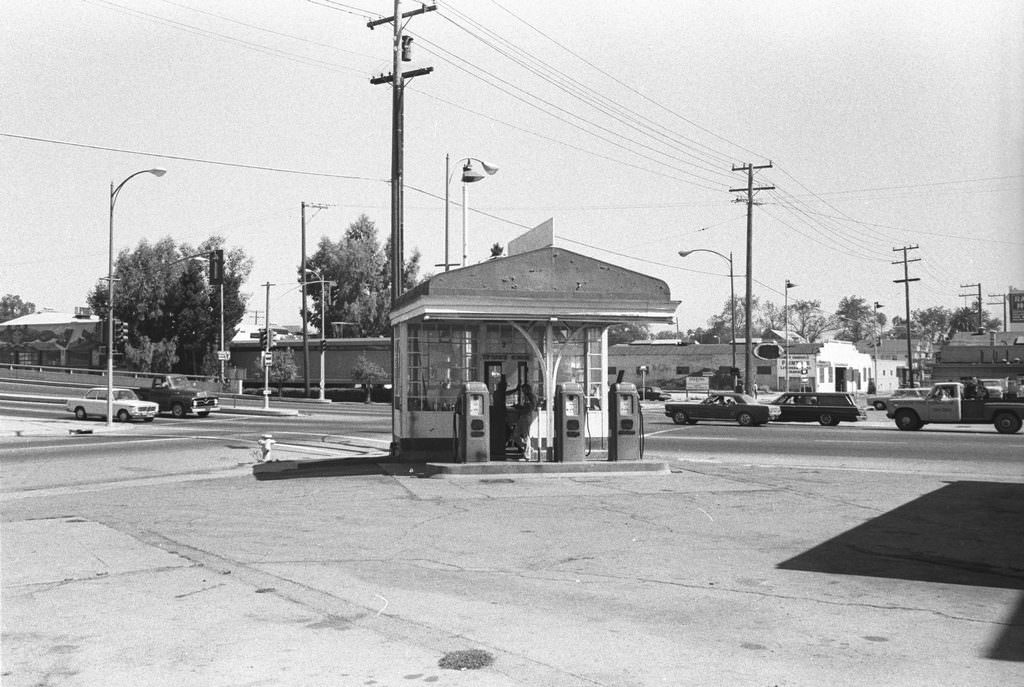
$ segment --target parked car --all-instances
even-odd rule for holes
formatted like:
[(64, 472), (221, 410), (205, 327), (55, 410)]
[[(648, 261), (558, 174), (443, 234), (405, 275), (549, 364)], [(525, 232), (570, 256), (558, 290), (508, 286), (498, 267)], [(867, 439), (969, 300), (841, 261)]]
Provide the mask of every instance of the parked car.
[(713, 391), (702, 402), (666, 402), (665, 407), (665, 415), (669, 417), (677, 424), (694, 424), (703, 420), (713, 420), (734, 421), (743, 426), (757, 426), (778, 418), (781, 412), (778, 406), (763, 402), (745, 394), (725, 391), (717, 392)]
[(1004, 391), (1006, 383), (1006, 379), (998, 379), (982, 378), (980, 381), (982, 385), (988, 393), (988, 399), (1002, 399), (1004, 396)]
[(671, 395), (663, 391), (660, 387), (652, 386), (648, 386), (644, 387), (639, 387), (637, 390), (641, 400), (666, 401), (671, 399)]
[(852, 394), (840, 392), (788, 392), (782, 394), (773, 401), (781, 410), (780, 421), (806, 422), (816, 421), (825, 426), (836, 426), (842, 421), (853, 422), (867, 419), (866, 409), (857, 406)]
[[(140, 400), (133, 390), (124, 388), (113, 388), (113, 394), (112, 411), (113, 417), (122, 422), (140, 418), (149, 423), (156, 417), (158, 410), (157, 403)], [(90, 417), (107, 417), (107, 387), (95, 387), (86, 391), (82, 397), (68, 399), (65, 404), (66, 410), (73, 413), (77, 419), (84, 420)]]
[(888, 403), (891, 399), (922, 398), (926, 397), (931, 387), (916, 387), (914, 388), (899, 388), (888, 394), (872, 395), (867, 397), (867, 401), (868, 405), (878, 410), (886, 411), (888, 407)]

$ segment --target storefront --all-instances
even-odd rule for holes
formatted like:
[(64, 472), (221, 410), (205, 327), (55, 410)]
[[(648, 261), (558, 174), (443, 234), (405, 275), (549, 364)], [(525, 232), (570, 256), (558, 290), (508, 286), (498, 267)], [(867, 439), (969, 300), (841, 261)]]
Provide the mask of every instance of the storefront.
[[(394, 446), (400, 456), (450, 460), (454, 458), (455, 413), (459, 392), (467, 382), (483, 382), (489, 391), (493, 459), (504, 458), (505, 426), (517, 424), (516, 406), (521, 405), (528, 384), (541, 403), (528, 438), (531, 448), (543, 457), (549, 455), (553, 432), (553, 396), (557, 386), (571, 381), (580, 385), (585, 396), (586, 430), (589, 440), (600, 442), (606, 434), (605, 396), (609, 387), (606, 330), (610, 325), (628, 322), (670, 324), (678, 303), (671, 300), (666, 282), (550, 245), (516, 252), (517, 243), (510, 244), (510, 255), (437, 275), (401, 296), (390, 316), (395, 329), (395, 390), (393, 410)], [(494, 394), (503, 375), (509, 388), (505, 408), (493, 407)]]

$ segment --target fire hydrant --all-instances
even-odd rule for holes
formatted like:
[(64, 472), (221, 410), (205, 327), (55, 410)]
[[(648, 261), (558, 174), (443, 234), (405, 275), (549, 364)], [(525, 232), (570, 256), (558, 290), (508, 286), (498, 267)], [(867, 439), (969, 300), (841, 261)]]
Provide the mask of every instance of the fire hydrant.
[(260, 462), (265, 462), (273, 460), (271, 456), (273, 445), (276, 443), (271, 434), (263, 434), (257, 443), (261, 452)]

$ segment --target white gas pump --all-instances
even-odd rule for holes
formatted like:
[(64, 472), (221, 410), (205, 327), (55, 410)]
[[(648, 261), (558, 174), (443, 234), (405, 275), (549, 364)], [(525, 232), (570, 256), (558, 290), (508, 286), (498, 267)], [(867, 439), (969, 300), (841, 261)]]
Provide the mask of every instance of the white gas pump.
[(555, 418), (554, 455), (555, 462), (583, 462), (585, 452), (583, 427), (586, 411), (582, 385), (570, 382), (556, 386), (554, 402)]
[(461, 463), (468, 462), (487, 462), (490, 458), (489, 418), (488, 391), (486, 384), (479, 382), (467, 382), (461, 389), (457, 400), (454, 419), (456, 447), (456, 461)]
[(609, 418), (608, 461), (629, 460), (640, 460), (642, 456), (643, 422), (639, 398), (635, 385), (630, 383), (617, 382), (611, 385), (609, 392), (608, 418)]

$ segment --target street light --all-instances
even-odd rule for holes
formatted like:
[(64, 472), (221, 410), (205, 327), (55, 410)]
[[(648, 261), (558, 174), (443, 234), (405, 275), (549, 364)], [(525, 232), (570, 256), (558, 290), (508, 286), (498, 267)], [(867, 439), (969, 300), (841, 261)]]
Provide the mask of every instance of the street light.
[[(731, 326), (732, 366), (731, 371), (732, 383), (734, 389), (736, 385), (736, 380), (733, 373), (737, 369), (736, 358), (735, 314), (735, 305), (733, 263), (732, 251), (728, 257), (717, 251), (709, 249), (694, 249), (686, 251), (679, 251), (678, 254), (684, 258), (693, 253), (700, 252), (706, 252), (714, 254), (729, 262), (730, 292)], [(749, 341), (745, 345), (749, 346)]]
[[(461, 266), (465, 266), (467, 257), (467, 195), (466, 184), (475, 182), (484, 179), (485, 175), (474, 169), (472, 164), (474, 161), (479, 163), (486, 175), (492, 175), (499, 171), (498, 167), (491, 166), (477, 158), (468, 157), (458, 161), (457, 166), (463, 163), (461, 180), (463, 184), (462, 193), (462, 257)], [(449, 257), (450, 193), (450, 183), (454, 170), (450, 171), (450, 156), (446, 154), (445, 234), (444, 269), (447, 272), (452, 264)]]
[(789, 347), (788, 306), (788, 289), (798, 286), (786, 278), (785, 285), (784, 308), (785, 336), (785, 392), (790, 391), (790, 370)]
[(873, 334), (874, 354), (874, 369), (873, 374), (876, 393), (878, 392), (877, 379), (878, 344), (880, 335), (878, 317), (877, 319), (878, 309), (885, 306), (876, 301), (875, 301), (873, 305), (874, 313), (874, 330)]
[(126, 178), (115, 187), (111, 180), (109, 215), (108, 285), (107, 304), (108, 311), (107, 334), (108, 343), (107, 354), (107, 412), (106, 423), (109, 427), (112, 423), (113, 403), (113, 333), (114, 281), (113, 274), (114, 252), (114, 209), (117, 197), (122, 188), (128, 181), (136, 176), (147, 173), (159, 177), (165, 174), (167, 170), (160, 168), (137, 171)]
[[(334, 286), (336, 282), (325, 279), (319, 271), (313, 268), (306, 268), (306, 271), (315, 275), (317, 279), (309, 283), (319, 283), (321, 287), (321, 308), (320, 343), (320, 364), (319, 397), (319, 401), (325, 401), (325, 363), (326, 341), (326, 319), (328, 303), (328, 293), (330, 288)], [(305, 280), (305, 273), (303, 277)]]

